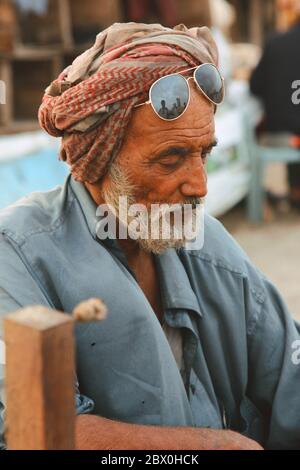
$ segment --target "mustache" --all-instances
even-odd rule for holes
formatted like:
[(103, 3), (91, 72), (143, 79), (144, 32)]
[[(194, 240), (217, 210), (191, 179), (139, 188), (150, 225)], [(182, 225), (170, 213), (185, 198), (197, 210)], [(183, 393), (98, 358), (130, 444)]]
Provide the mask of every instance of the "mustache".
[[(128, 198), (129, 204), (134, 204), (139, 203), (138, 199), (137, 194), (138, 189), (135, 183), (132, 182), (128, 174), (115, 162), (112, 166), (110, 170), (111, 184), (110, 189), (102, 191), (102, 196), (106, 202), (112, 202), (114, 206), (118, 207), (118, 200), (120, 196), (125, 196)], [(162, 201), (153, 202), (150, 204), (157, 204), (159, 205), (164, 204), (170, 206), (174, 204), (180, 205), (182, 209), (186, 205), (190, 205), (194, 211), (200, 205), (204, 205), (205, 197), (189, 196), (178, 202)], [(145, 205), (148, 207), (148, 204)]]
[(203, 205), (205, 201), (205, 198), (197, 197), (190, 197), (186, 198), (182, 201), (177, 202), (173, 202), (173, 203), (169, 201), (165, 202), (160, 201), (152, 204), (157, 204), (159, 205), (164, 204), (170, 206), (174, 205), (178, 205), (182, 207), (182, 209), (185, 205), (189, 205), (193, 208), (191, 209), (196, 209), (199, 205)]
[(190, 205), (191, 205), (193, 209), (196, 209), (199, 205), (203, 205), (205, 201), (205, 198), (195, 197), (189, 197), (191, 198), (186, 198), (182, 204), (185, 205), (189, 204)]

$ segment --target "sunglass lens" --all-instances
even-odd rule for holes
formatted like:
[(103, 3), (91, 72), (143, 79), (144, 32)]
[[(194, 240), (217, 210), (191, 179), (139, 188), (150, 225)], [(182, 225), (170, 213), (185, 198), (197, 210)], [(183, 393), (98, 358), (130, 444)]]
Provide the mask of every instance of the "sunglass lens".
[(208, 98), (216, 104), (220, 104), (223, 100), (224, 96), (224, 86), (223, 81), (219, 72), (216, 67), (210, 64), (204, 64), (198, 68), (195, 72), (195, 78), (198, 85)]
[(175, 119), (181, 115), (187, 107), (189, 99), (189, 90), (188, 85), (184, 77), (180, 75), (168, 75), (170, 76), (163, 77), (153, 84), (150, 93), (151, 103), (156, 113), (161, 117), (167, 120)]

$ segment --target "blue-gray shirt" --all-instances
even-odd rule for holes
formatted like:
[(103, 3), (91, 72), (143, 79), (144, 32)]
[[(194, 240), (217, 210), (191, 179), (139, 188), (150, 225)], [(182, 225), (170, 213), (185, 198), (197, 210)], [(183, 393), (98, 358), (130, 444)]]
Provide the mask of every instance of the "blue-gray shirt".
[(76, 404), (78, 413), (92, 413), (120, 421), (167, 426), (190, 426), (233, 429), (260, 442), (267, 449), (300, 449), (300, 366), (295, 349), (300, 339), (300, 326), (293, 320), (275, 287), (254, 267), (241, 249), (218, 221), (209, 216), (205, 216), (205, 244), (200, 251), (169, 250), (155, 258), (160, 285), (165, 320), (170, 327), (181, 329), (183, 336), (183, 354), (185, 366), (185, 383), (181, 376), (169, 344), (157, 317), (130, 269), (116, 241), (100, 241), (96, 235), (96, 206), (83, 185), (69, 177), (64, 185), (46, 193), (35, 193), (0, 212), (0, 311), (2, 315), (26, 306), (40, 304), (70, 313), (79, 302), (94, 297), (101, 297), (110, 311), (105, 322), (75, 325), (77, 367)]

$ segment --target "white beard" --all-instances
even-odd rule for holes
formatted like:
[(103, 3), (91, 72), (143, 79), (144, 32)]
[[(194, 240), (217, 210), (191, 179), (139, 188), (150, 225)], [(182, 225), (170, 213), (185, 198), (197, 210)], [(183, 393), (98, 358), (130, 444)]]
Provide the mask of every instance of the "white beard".
[[(134, 197), (134, 187), (130, 182), (128, 176), (121, 170), (117, 164), (113, 164), (110, 171), (110, 189), (101, 192), (105, 202), (109, 207), (111, 211), (118, 220), (120, 225), (126, 229), (129, 238), (133, 239), (144, 251), (155, 254), (160, 254), (171, 248), (176, 249), (180, 249), (193, 239), (192, 235), (199, 232), (199, 209), (203, 211), (203, 206), (204, 200), (196, 197), (185, 204), (177, 204), (178, 209), (176, 217), (171, 204), (163, 204), (159, 211), (153, 213), (151, 209), (147, 209), (144, 214), (146, 219), (130, 214), (130, 206), (137, 204)], [(184, 209), (186, 204), (193, 204), (187, 218)], [(140, 236), (136, 236), (136, 228), (138, 224)], [(122, 203), (126, 200), (126, 206)], [(189, 228), (186, 230), (187, 223)], [(164, 219), (167, 223), (163, 223)]]

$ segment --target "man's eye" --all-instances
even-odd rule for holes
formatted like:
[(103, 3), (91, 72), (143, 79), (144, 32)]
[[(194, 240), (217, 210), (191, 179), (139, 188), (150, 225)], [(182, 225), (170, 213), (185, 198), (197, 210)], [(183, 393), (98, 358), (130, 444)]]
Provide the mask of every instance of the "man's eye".
[(160, 161), (160, 165), (166, 168), (171, 168), (176, 167), (179, 163), (181, 158), (175, 155), (173, 156), (169, 156), (165, 158)]

